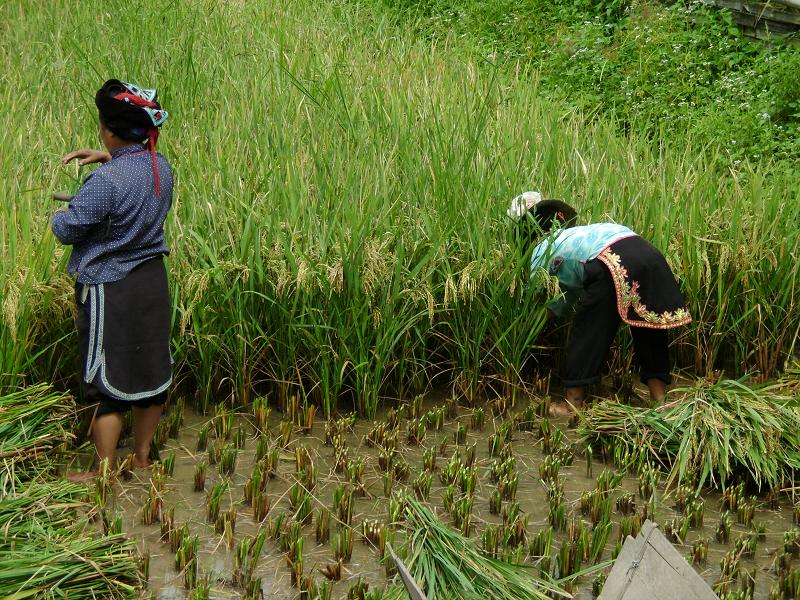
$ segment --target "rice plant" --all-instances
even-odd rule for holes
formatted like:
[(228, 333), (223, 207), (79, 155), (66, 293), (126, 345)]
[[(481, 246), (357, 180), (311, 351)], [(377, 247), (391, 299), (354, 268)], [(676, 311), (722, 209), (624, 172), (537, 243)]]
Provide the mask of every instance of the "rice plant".
[(600, 439), (609, 435), (625, 448), (636, 450), (628, 462), (644, 460), (667, 466), (670, 470), (667, 485), (691, 480), (697, 489), (707, 482), (724, 487), (734, 475), (743, 475), (752, 479), (756, 485), (771, 488), (781, 484), (799, 466), (800, 441), (795, 425), (798, 413), (798, 399), (780, 395), (771, 387), (751, 387), (737, 380), (722, 380), (712, 383), (700, 380), (694, 387), (671, 390), (669, 397), (674, 400), (654, 409), (639, 409), (611, 402), (598, 404), (587, 413), (579, 429), (585, 439)]
[[(407, 506), (406, 517), (409, 523), (409, 550), (407, 564), (412, 575), (422, 586), (427, 597), (448, 597), (454, 589), (465, 597), (483, 597), (501, 599), (534, 598), (544, 600), (552, 594), (558, 596), (563, 592), (556, 586), (533, 576), (529, 567), (502, 561), (487, 556), (471, 541), (440, 522), (427, 508), (411, 499)], [(432, 574), (425, 578), (424, 573)]]

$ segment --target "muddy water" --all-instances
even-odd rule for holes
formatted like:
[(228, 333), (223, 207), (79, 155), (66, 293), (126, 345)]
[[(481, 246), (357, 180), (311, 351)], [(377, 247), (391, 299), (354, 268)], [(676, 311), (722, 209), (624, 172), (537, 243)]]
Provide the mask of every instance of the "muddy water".
[[(177, 453), (173, 477), (168, 477), (164, 507), (175, 507), (175, 525), (188, 524), (192, 533), (200, 536), (200, 573), (208, 573), (212, 580), (212, 598), (236, 598), (241, 596), (231, 582), (233, 553), (205, 519), (205, 493), (192, 491), (195, 463), (207, 460), (207, 452), (196, 452), (198, 431), (208, 419), (188, 410), (178, 440), (170, 440), (161, 455), (164, 459), (172, 449)], [(333, 598), (343, 597), (359, 576), (376, 588), (387, 583), (375, 549), (361, 542), (360, 525), (363, 519), (387, 520), (382, 474), (378, 466), (377, 451), (362, 445), (363, 435), (374, 427), (372, 421), (357, 420), (354, 432), (346, 436), (351, 458), (364, 458), (367, 497), (354, 496), (353, 516), (354, 539), (352, 560), (345, 564), (342, 580), (334, 585)], [(123, 515), (125, 531), (151, 554), (149, 586), (158, 598), (184, 598), (183, 579), (174, 569), (174, 556), (160, 538), (159, 525), (143, 526), (139, 517), (149, 481), (149, 471), (137, 471), (132, 481), (116, 483), (116, 509)], [(324, 422), (318, 419), (310, 435), (294, 434), (278, 469), (278, 476), (266, 486), (272, 501), (271, 514), (291, 513), (287, 491), (294, 482), (293, 448), (303, 444), (312, 452), (319, 480), (313, 494), (317, 503), (331, 508), (333, 491), (343, 478), (333, 472), (333, 449), (324, 445)], [(529, 517), (528, 538), (549, 525), (547, 492), (538, 474), (544, 456), (533, 432), (515, 432), (512, 445), (519, 475), (517, 502)], [(758, 567), (756, 598), (765, 598), (775, 577), (770, 571), (774, 550), (782, 544), (783, 533), (792, 528), (790, 503), (784, 499), (778, 512), (759, 507), (754, 521), (767, 523), (766, 541), (759, 543), (754, 561), (743, 561), (743, 568)], [(467, 430), (467, 445), (476, 443), (480, 479), (476, 492), (473, 516), (473, 538), (480, 534), (485, 523), (499, 523), (501, 518), (489, 514), (489, 497), (496, 486), (489, 479), (490, 458), (487, 444), (493, 428), (488, 408), (484, 432)], [(457, 417), (448, 421), (442, 432), (428, 431), (421, 447), (405, 445), (406, 423), (401, 423), (400, 434), (402, 457), (411, 466), (408, 486), (422, 467), (423, 449), (446, 442), (446, 449), (437, 456), (437, 467), (447, 463), (455, 448), (454, 433), (460, 422), (469, 426), (471, 410), (460, 408)], [(236, 539), (254, 535), (258, 529), (249, 507), (243, 504), (243, 488), (254, 463), (256, 441), (250, 437), (241, 452), (222, 509), (237, 505)], [(711, 539), (707, 566), (696, 568), (710, 585), (719, 578), (719, 560), (731, 547), (713, 541), (720, 514), (718, 495), (706, 493), (704, 528), (690, 531), (680, 552), (688, 557), (692, 543), (701, 538)], [(255, 576), (262, 578), (264, 597), (278, 599), (297, 598), (297, 591), (290, 586), (289, 570), (277, 544), (268, 538)], [(605, 466), (596, 456), (592, 476), (587, 476), (585, 460), (577, 456), (572, 466), (561, 468), (566, 497), (579, 515), (578, 502), (581, 492), (595, 488), (596, 477)], [(304, 572), (322, 578), (318, 568), (334, 561), (330, 544), (316, 546), (313, 523), (304, 527)], [(656, 505), (655, 520), (662, 525), (677, 514), (661, 489)], [(429, 502), (445, 522), (449, 519), (442, 509), (442, 484), (434, 477)], [(591, 598), (591, 576), (577, 582), (575, 598)], [(638, 477), (626, 476), (615, 496), (638, 490)], [(615, 524), (602, 559), (608, 560), (620, 532)], [(217, 467), (207, 467), (206, 490), (221, 479)], [(734, 522), (730, 543), (749, 529)], [(277, 433), (280, 415), (272, 414), (272, 431)], [(560, 424), (568, 438), (575, 436), (564, 423)], [(337, 530), (331, 518), (331, 535)], [(404, 485), (395, 481), (394, 490)], [(617, 523), (620, 516), (615, 513), (612, 518)]]

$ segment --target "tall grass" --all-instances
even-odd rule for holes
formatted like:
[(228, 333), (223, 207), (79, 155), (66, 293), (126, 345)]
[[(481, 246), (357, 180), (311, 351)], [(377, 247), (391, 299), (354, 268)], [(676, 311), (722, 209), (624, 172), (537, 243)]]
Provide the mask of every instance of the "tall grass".
[(797, 309), (798, 175), (761, 164), (727, 172), (715, 147), (700, 155), (635, 137), (620, 138), (612, 124), (594, 121), (537, 97), (536, 73), (488, 64), (454, 39), (433, 46), (390, 23), (379, 11), (337, 2), (176, 2), (165, 8), (149, 0), (140, 5), (112, 0), (100, 7), (71, 0), (56, 0), (42, 7), (15, 0), (0, 6), (0, 46), (4, 84), (0, 89), (0, 174), (0, 290), (0, 388), (42, 378), (66, 380), (77, 370), (72, 333), (70, 280), (63, 274), (65, 254), (48, 231), (51, 190), (75, 185), (75, 169), (59, 167), (58, 157), (77, 146), (97, 145), (93, 91), (111, 75), (157, 87), (171, 116), (160, 141), (176, 172), (175, 204), (168, 227), (177, 367), (181, 378), (198, 387), (202, 406), (229, 397), (245, 403), (254, 389), (286, 398), (297, 393), (321, 404), (329, 415), (340, 402), (371, 415), (382, 398), (412, 395), (430, 386), (453, 383), (468, 397), (496, 378), (513, 390), (524, 385), (523, 369), (544, 327), (543, 294), (521, 288), (526, 259), (510, 249), (503, 211), (510, 197), (530, 187), (575, 201), (586, 219), (614, 219), (636, 228), (665, 252), (689, 300), (696, 322), (674, 339), (678, 364), (704, 374), (719, 368), (774, 374), (794, 347), (800, 322)]

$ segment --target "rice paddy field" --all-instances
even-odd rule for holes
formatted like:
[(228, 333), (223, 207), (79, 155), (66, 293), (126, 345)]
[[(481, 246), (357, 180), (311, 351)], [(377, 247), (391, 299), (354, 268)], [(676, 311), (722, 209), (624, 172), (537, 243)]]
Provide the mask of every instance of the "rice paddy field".
[[(790, 159), (732, 162), (724, 146), (622, 130), (616, 123), (539, 93), (537, 65), (517, 59), (492, 60), (459, 35), (423, 37), (376, 2), (242, 0), (90, 3), (62, 0), (38, 4), (13, 0), (0, 4), (0, 233), (0, 597), (402, 598), (386, 553), (391, 544), (430, 598), (593, 597), (624, 537), (652, 518), (722, 598), (796, 598), (800, 587), (800, 517), (794, 480), (800, 464), (798, 384), (800, 171)], [(72, 399), (78, 388), (72, 281), (65, 272), (68, 255), (48, 230), (55, 190), (76, 191), (84, 174), (59, 160), (76, 147), (99, 147), (94, 92), (110, 76), (155, 87), (170, 116), (158, 143), (177, 175), (174, 202), (167, 229), (174, 330), (175, 386), (159, 430), (152, 471), (105, 465), (90, 487), (65, 483), (64, 470), (88, 465), (85, 419)], [(695, 320), (671, 337), (679, 385), (662, 408), (637, 407), (626, 332), (614, 347), (596, 404), (574, 423), (547, 419), (568, 326), (547, 323), (544, 305), (556, 292), (552, 285), (526, 285), (527, 259), (511, 245), (504, 211), (512, 197), (528, 188), (572, 201), (585, 221), (604, 219), (628, 224), (665, 252)]]

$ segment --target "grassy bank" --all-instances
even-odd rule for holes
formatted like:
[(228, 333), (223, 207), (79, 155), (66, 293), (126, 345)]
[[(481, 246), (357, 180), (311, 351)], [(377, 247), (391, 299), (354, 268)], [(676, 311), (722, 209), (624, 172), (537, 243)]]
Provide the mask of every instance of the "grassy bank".
[(22, 1), (0, 6), (0, 46), (5, 84), (0, 91), (0, 174), (0, 290), (0, 387), (47, 378), (66, 383), (75, 372), (71, 285), (64, 271), (67, 256), (48, 231), (51, 190), (76, 186), (77, 171), (59, 166), (59, 157), (77, 146), (98, 145), (93, 90), (110, 76), (157, 86), (171, 115), (159, 145), (174, 164), (177, 185), (168, 235), (174, 302), (176, 366), (182, 381), (197, 385), (200, 404), (232, 396), (244, 403), (254, 388), (288, 398), (299, 393), (330, 411), (339, 403), (371, 414), (382, 397), (404, 397), (430, 385), (451, 383), (468, 396), (488, 384), (507, 389), (524, 384), (524, 368), (550, 354), (528, 351), (538, 343), (557, 343), (560, 332), (543, 338), (543, 294), (520, 285), (525, 261), (508, 248), (504, 210), (511, 196), (530, 188), (576, 201), (583, 217), (615, 219), (639, 230), (667, 254), (687, 297), (696, 322), (673, 340), (679, 366), (704, 374), (719, 368), (772, 374), (780, 370), (798, 335), (798, 175), (786, 169), (742, 163), (732, 172), (724, 140), (697, 153), (691, 145), (653, 144), (652, 131), (632, 129), (623, 137), (616, 123), (585, 117), (572, 105), (546, 97), (527, 61), (493, 68), (468, 38), (435, 45), (379, 7), (347, 3), (207, 2), (133, 5), (117, 0), (97, 6), (62, 0), (35, 9)]
[(519, 61), (536, 70), (540, 93), (579, 110), (616, 121), (621, 131), (646, 133), (657, 142), (692, 143), (698, 152), (706, 145), (721, 146), (731, 162), (774, 160), (795, 163), (800, 156), (800, 88), (795, 74), (800, 70), (800, 46), (788, 43), (792, 38), (773, 37), (768, 43), (742, 36), (727, 11), (706, 6), (701, 1), (663, 2), (644, 0), (568, 1), (455, 0), (380, 0), (394, 18), (437, 44), (457, 36), (497, 65)]

